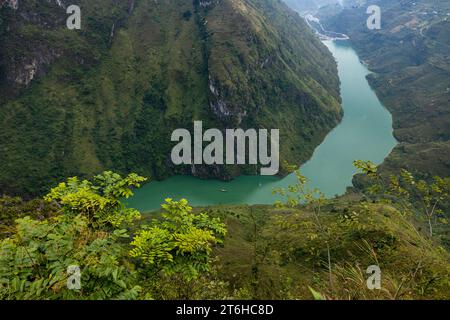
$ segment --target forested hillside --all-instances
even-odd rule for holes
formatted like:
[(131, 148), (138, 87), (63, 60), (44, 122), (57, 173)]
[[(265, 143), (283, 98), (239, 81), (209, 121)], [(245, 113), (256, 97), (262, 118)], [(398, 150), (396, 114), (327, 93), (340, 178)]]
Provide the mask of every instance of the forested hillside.
[[(373, 73), (368, 78), (372, 87), (393, 116), (394, 135), (400, 143), (387, 159), (382, 167), (386, 172), (392, 172), (403, 166), (423, 177), (431, 177), (436, 174), (448, 177), (450, 170), (450, 41), (450, 2), (430, 0), (409, 1), (403, 0), (376, 0), (374, 1), (344, 1), (347, 5), (339, 10), (325, 7), (319, 11), (319, 16), (328, 29), (348, 34), (352, 45)], [(381, 9), (381, 30), (369, 30), (365, 24), (369, 16), (366, 12), (368, 5), (378, 5)]]
[(184, 166), (175, 168), (170, 160), (171, 134), (175, 128), (192, 129), (193, 120), (203, 120), (205, 128), (280, 128), (281, 160), (296, 163), (306, 161), (324, 137), (341, 119), (339, 84), (335, 63), (330, 53), (313, 35), (301, 18), (278, 0), (223, 0), (214, 2), (183, 0), (133, 0), (69, 1), (80, 6), (82, 17), (81, 30), (68, 30), (66, 25), (68, 1), (20, 0), (4, 1), (0, 13), (0, 156), (0, 192), (27, 196), (41, 194), (58, 181), (72, 175), (89, 176), (108, 168), (122, 173), (135, 172), (158, 179), (177, 173), (228, 179), (243, 173), (256, 173), (256, 168)]
[[(6, 197), (0, 198), (0, 299), (82, 299), (356, 299), (450, 299), (449, 253), (444, 246), (445, 234), (440, 233), (445, 222), (441, 211), (450, 201), (450, 179), (437, 178), (430, 184), (415, 178), (406, 170), (384, 182), (373, 164), (359, 161), (356, 166), (372, 180), (371, 192), (350, 194), (341, 198), (328, 200), (317, 190), (308, 190), (304, 176), (297, 172), (298, 183), (278, 192), (284, 196), (284, 200), (272, 206), (220, 206), (192, 209), (185, 198), (179, 201), (167, 199), (159, 213), (141, 215), (138, 211), (125, 206), (122, 199), (132, 195), (132, 190), (146, 180), (134, 173), (124, 177), (108, 171), (89, 180), (72, 178), (53, 189), (43, 198), (28, 202)], [(380, 287), (376, 289), (367, 286), (367, 270), (371, 265), (381, 269)], [(414, 200), (416, 193), (424, 197), (423, 204)]]
[[(0, 300), (205, 300), (209, 299), (352, 300), (378, 299), (399, 300), (450, 300), (450, 156), (450, 2), (446, 0), (344, 0), (342, 6), (331, 0), (285, 0), (298, 11), (316, 12), (326, 29), (350, 35), (352, 46), (372, 72), (367, 79), (393, 116), (395, 137), (401, 142), (380, 167), (369, 161), (355, 160), (349, 178), (356, 171), (354, 183), (342, 196), (327, 197), (294, 166), (307, 160), (326, 135), (343, 118), (336, 62), (303, 19), (281, 0), (57, 0), (3, 0), (0, 7)], [(128, 200), (144, 183), (178, 174), (227, 180), (245, 174), (257, 174), (257, 166), (174, 166), (170, 158), (172, 130), (179, 128), (191, 129), (195, 120), (203, 121), (204, 128), (280, 129), (281, 174), (292, 173), (281, 185), (266, 181), (278, 201), (272, 204), (260, 177), (248, 183), (252, 188), (235, 190), (229, 185), (199, 188), (182, 180), (143, 195), (148, 202), (153, 193), (170, 194), (175, 183), (184, 192), (187, 188), (225, 204), (217, 194), (260, 193), (268, 205), (246, 205), (248, 198), (234, 202), (242, 204), (191, 208), (187, 195), (167, 197), (156, 212), (142, 212), (130, 206)], [(382, 10), (382, 30), (367, 30), (367, 4), (378, 4)], [(326, 165), (344, 145), (334, 142), (330, 152), (315, 170), (328, 177), (345, 168), (339, 164), (331, 170)], [(69, 30), (66, 26), (68, 4), (80, 5), (82, 17), (81, 30)], [(357, 122), (364, 117), (375, 123), (373, 114), (362, 113), (352, 119), (366, 129), (368, 122)], [(358, 134), (348, 134), (343, 141), (356, 151)], [(364, 99), (354, 101), (359, 111)], [(390, 117), (386, 129), (391, 139)], [(364, 81), (365, 74), (353, 81)]]

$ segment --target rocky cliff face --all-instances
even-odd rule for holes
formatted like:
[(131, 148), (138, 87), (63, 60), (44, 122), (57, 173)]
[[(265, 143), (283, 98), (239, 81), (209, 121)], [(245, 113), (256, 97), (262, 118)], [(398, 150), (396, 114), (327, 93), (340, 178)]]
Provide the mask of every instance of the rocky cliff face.
[[(90, 175), (107, 168), (123, 172), (134, 171), (157, 179), (176, 173), (228, 179), (240, 174), (257, 172), (255, 167), (215, 166), (174, 167), (170, 160), (170, 134), (176, 128), (192, 128), (193, 120), (203, 120), (205, 127), (230, 128), (279, 128), (281, 133), (281, 160), (299, 163), (309, 158), (315, 148), (340, 119), (339, 86), (335, 62), (324, 46), (314, 37), (301, 18), (277, 0), (225, 0), (207, 1), (167, 0), (163, 1), (143, 0), (56, 1), (30, 0), (3, 3), (0, 13), (0, 124), (0, 190), (14, 193), (35, 194), (69, 175)], [(82, 30), (66, 29), (66, 7), (71, 4), (79, 4), (82, 14)]]
[(49, 72), (54, 62), (62, 56), (67, 56), (76, 62), (83, 63), (77, 56), (77, 52), (71, 52), (69, 47), (64, 45), (67, 40), (62, 37), (57, 39), (66, 23), (67, 16), (66, 9), (69, 4), (80, 4), (80, 1), (55, 0), (35, 1), (6, 0), (1, 4), (0, 27), (0, 34), (2, 46), (0, 50), (0, 67), (3, 72), (0, 76), (0, 105), (11, 99), (16, 98), (21, 90), (28, 88), (31, 82), (44, 76)]

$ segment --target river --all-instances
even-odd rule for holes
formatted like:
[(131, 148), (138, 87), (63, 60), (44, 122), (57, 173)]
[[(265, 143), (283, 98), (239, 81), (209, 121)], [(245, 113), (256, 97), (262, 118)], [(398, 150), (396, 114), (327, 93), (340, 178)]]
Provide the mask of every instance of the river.
[[(347, 187), (351, 186), (352, 178), (356, 171), (352, 163), (355, 159), (370, 160), (377, 164), (381, 163), (397, 143), (393, 136), (392, 121), (391, 115), (380, 102), (365, 78), (369, 71), (360, 61), (356, 53), (347, 41), (323, 41), (338, 62), (338, 70), (341, 83), (341, 94), (343, 102), (344, 116), (342, 122), (333, 130), (329, 133), (321, 145), (317, 147), (311, 159), (301, 167), (301, 171), (310, 181), (310, 187), (317, 187), (328, 197), (344, 194)], [(187, 176), (176, 176), (160, 182), (151, 182), (136, 190), (135, 195), (127, 201), (129, 206), (136, 208), (142, 212), (146, 212), (158, 209), (161, 203), (168, 197), (178, 200), (182, 198), (187, 198), (192, 206), (202, 206), (220, 204), (272, 204), (279, 198), (271, 193), (274, 188), (286, 187), (295, 183), (295, 175), (290, 175), (284, 178), (256, 176), (241, 176), (230, 182), (226, 182), (215, 180), (202, 180)]]

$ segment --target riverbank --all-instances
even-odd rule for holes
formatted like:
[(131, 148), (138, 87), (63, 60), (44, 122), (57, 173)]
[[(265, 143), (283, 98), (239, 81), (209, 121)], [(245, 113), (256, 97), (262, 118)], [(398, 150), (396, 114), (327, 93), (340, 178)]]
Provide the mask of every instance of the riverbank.
[[(344, 115), (342, 122), (330, 132), (321, 145), (317, 147), (311, 159), (301, 167), (302, 172), (310, 181), (310, 188), (318, 188), (324, 192), (327, 197), (344, 194), (348, 187), (352, 187), (352, 179), (356, 171), (353, 165), (353, 161), (358, 159), (369, 160), (377, 164), (381, 163), (397, 143), (392, 135), (392, 119), (390, 114), (383, 106), (367, 82), (366, 77), (369, 72), (366, 67), (362, 65), (359, 58), (348, 42), (338, 41), (325, 41), (326, 45), (333, 54), (338, 63), (338, 70), (341, 83), (341, 92)], [(281, 179), (276, 177), (248, 176), (241, 176), (229, 182), (214, 180), (202, 180), (187, 176), (176, 176), (160, 182), (152, 182), (137, 190), (135, 196), (128, 201), (129, 205), (145, 212), (157, 209), (167, 196), (174, 199), (186, 198), (193, 206), (206, 206), (220, 204), (272, 204), (279, 198), (272, 192), (274, 188), (284, 188), (297, 182), (294, 174)]]
[[(379, 5), (383, 8), (383, 16), (390, 19), (383, 19), (382, 29), (369, 32), (365, 26), (367, 17), (364, 6), (356, 8), (348, 7), (339, 12), (323, 10), (317, 14), (325, 28), (349, 34), (351, 45), (372, 72), (368, 77), (369, 83), (381, 101), (393, 115), (394, 123), (394, 135), (399, 143), (380, 168), (383, 175), (388, 175), (398, 171), (402, 168), (406, 168), (416, 176), (428, 180), (434, 176), (449, 177), (450, 170), (450, 64), (445, 53), (450, 52), (450, 31), (448, 17), (446, 13), (450, 11), (450, 3), (427, 0), (407, 5), (397, 1), (382, 0)], [(430, 12), (430, 6), (435, 8)], [(411, 24), (405, 21), (414, 21)]]
[(320, 39), (324, 41), (349, 40), (350, 38), (348, 35), (341, 33), (326, 30), (321, 23), (319, 18), (316, 17), (311, 14), (305, 14), (304, 18), (309, 27), (313, 30)]

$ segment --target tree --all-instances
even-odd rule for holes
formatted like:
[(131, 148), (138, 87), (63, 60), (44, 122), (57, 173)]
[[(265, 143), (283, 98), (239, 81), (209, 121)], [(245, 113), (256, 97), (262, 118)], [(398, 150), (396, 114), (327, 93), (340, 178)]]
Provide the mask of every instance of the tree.
[(40, 199), (34, 199), (29, 201), (25, 201), (19, 197), (12, 197), (4, 196), (0, 198), (0, 239), (10, 236), (14, 232), (15, 222), (18, 218), (29, 216), (35, 219), (42, 220), (60, 214), (58, 206), (54, 204), (48, 203)]
[(81, 215), (86, 217), (93, 228), (98, 228), (107, 230), (117, 228), (123, 225), (131, 224), (135, 219), (139, 219), (141, 216), (137, 210), (125, 207), (120, 200), (123, 198), (128, 198), (133, 195), (132, 188), (137, 187), (147, 179), (138, 175), (133, 173), (124, 178), (113, 172), (107, 171), (100, 175), (95, 176), (92, 182), (85, 180), (81, 181), (76, 177), (69, 178), (67, 183), (65, 182), (61, 183), (48, 194), (44, 199), (48, 201), (55, 201), (62, 206), (63, 213), (70, 216)]
[[(145, 178), (132, 174), (124, 178), (112, 172), (105, 172), (93, 178), (94, 183), (86, 180), (80, 181), (75, 177), (69, 179), (67, 183), (61, 183), (46, 196), (45, 200), (59, 205), (62, 214), (39, 222), (28, 217), (17, 220), (14, 234), (0, 242), (0, 296), (5, 299), (117, 299), (137, 298), (141, 289), (136, 283), (136, 273), (132, 264), (127, 263), (128, 246), (119, 240), (128, 237), (127, 230), (119, 227), (129, 227), (133, 220), (140, 217), (140, 213), (133, 209), (127, 208), (120, 202), (120, 198), (132, 195), (131, 187), (138, 187)], [(81, 270), (80, 279), (74, 279), (82, 285), (74, 290), (68, 283), (73, 275), (69, 268)]]
[[(217, 218), (210, 218), (206, 213), (194, 214), (187, 201), (183, 199), (177, 202), (169, 198), (162, 206), (163, 210), (162, 220), (154, 220), (152, 224), (144, 226), (136, 235), (131, 243), (132, 249), (129, 254), (133, 257), (138, 258), (143, 264), (145, 273), (157, 278), (161, 277), (172, 277), (178, 287), (189, 288), (192, 281), (211, 271), (211, 260), (212, 246), (221, 243), (226, 233), (225, 225)], [(183, 294), (179, 294), (178, 298), (189, 298), (189, 294), (185, 289)]]
[(448, 222), (442, 208), (448, 205), (450, 198), (450, 178), (443, 178), (436, 176), (429, 182), (420, 179), (416, 179), (409, 171), (402, 169), (399, 175), (390, 175), (387, 180), (379, 173), (378, 169), (372, 162), (358, 160), (353, 163), (360, 172), (365, 174), (371, 179), (373, 184), (367, 190), (369, 194), (381, 198), (386, 202), (397, 204), (403, 209), (404, 213), (412, 212), (425, 219), (428, 225), (429, 237), (433, 238), (433, 226), (437, 223), (447, 224)]
[[(79, 215), (72, 217), (63, 215), (46, 221), (31, 220), (29, 217), (17, 220), (16, 232), (12, 237), (4, 240), (0, 244), (0, 298), (6, 299), (86, 299), (137, 298), (141, 288), (135, 284), (135, 273), (132, 266), (125, 264), (123, 260), (127, 252), (125, 247), (117, 240), (128, 235), (117, 230), (111, 233), (91, 229), (88, 218)], [(78, 290), (73, 290), (68, 286), (72, 273), (68, 272), (70, 265), (78, 268), (81, 272), (79, 281), (81, 285)]]
[[(297, 180), (296, 184), (288, 186), (287, 189), (280, 188), (273, 191), (285, 197), (285, 203), (277, 202), (276, 206), (280, 207), (284, 206), (293, 207), (304, 205), (308, 208), (310, 208), (314, 219), (313, 222), (318, 232), (325, 237), (325, 240), (327, 252), (327, 261), (329, 277), (329, 285), (332, 290), (333, 287), (332, 272), (330, 243), (332, 242), (332, 230), (321, 222), (321, 210), (326, 201), (325, 195), (317, 188), (311, 190), (307, 187), (308, 179), (301, 174), (300, 170), (296, 170), (295, 173)], [(311, 237), (315, 237), (314, 233)]]
[[(162, 205), (164, 212), (161, 220), (154, 219), (151, 224), (139, 226), (134, 223), (142, 216), (137, 210), (125, 206), (120, 200), (132, 196), (132, 188), (138, 187), (146, 179), (135, 174), (124, 177), (112, 172), (105, 172), (94, 177), (92, 181), (83, 180), (73, 177), (53, 188), (44, 199), (59, 211), (46, 219), (34, 220), (27, 216), (16, 220), (16, 225), (9, 229), (8, 237), (0, 241), (0, 299), (133, 299), (152, 298), (151, 293), (160, 287), (163, 276), (181, 276), (184, 284), (207, 274), (211, 269), (211, 258), (212, 246), (221, 242), (226, 232), (225, 226), (216, 218), (211, 218), (205, 213), (194, 214), (185, 199), (178, 202), (169, 199)], [(129, 233), (136, 234), (131, 242)], [(151, 278), (146, 277), (149, 273), (155, 275)]]

